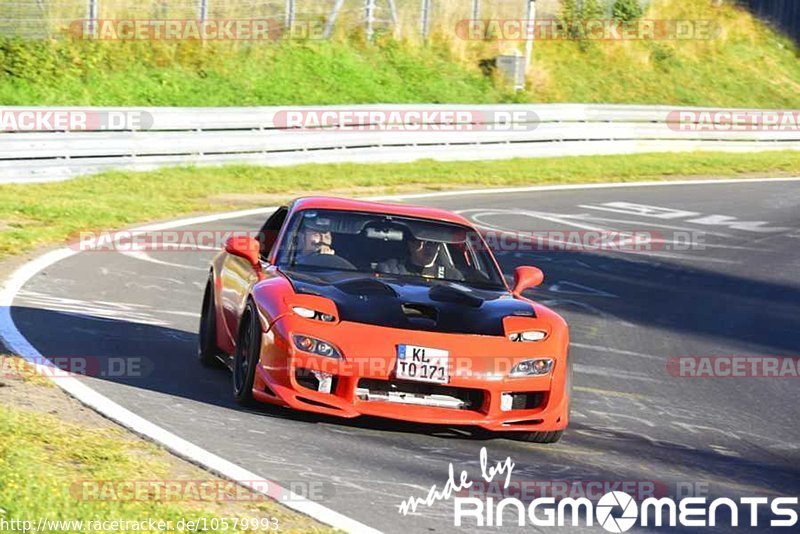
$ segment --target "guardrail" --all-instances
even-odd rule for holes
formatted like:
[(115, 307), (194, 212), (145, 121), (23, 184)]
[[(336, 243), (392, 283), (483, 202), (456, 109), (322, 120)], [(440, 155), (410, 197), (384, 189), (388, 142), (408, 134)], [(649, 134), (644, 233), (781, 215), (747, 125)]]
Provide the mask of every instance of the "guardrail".
[[(550, 105), (381, 105), (306, 107), (210, 108), (42, 108), (0, 107), (0, 182), (56, 181), (112, 169), (146, 170), (168, 165), (209, 165), (232, 164), (289, 165), (305, 163), (404, 162), (422, 159), (449, 160), (481, 160), (559, 156), (708, 150), (725, 151), (800, 150), (800, 111), (728, 110), (658, 106), (554, 104)], [(325, 127), (294, 127), (285, 120), (289, 112), (302, 117), (325, 117)], [(47, 125), (47, 112), (83, 119), (83, 127)], [(20, 124), (25, 115), (41, 118), (45, 127), (35, 130)], [(116, 124), (107, 124), (110, 116), (123, 119)]]

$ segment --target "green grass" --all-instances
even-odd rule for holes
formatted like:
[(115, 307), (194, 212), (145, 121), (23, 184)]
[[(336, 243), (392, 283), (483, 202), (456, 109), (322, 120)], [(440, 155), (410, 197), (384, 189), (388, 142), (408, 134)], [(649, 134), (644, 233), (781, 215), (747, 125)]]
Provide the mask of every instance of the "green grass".
[(759, 23), (746, 10), (725, 6), (715, 8), (709, 0), (656, 0), (645, 18), (672, 20), (709, 20), (718, 24), (722, 32), (712, 40), (644, 42), (640, 41), (612, 42), (591, 42), (582, 51), (575, 43), (545, 42), (538, 45), (534, 70), (533, 91), (537, 98), (546, 101), (607, 102), (653, 104), (714, 105), (744, 107), (784, 108), (800, 108), (800, 65), (798, 49), (791, 41)]
[(97, 105), (228, 106), (299, 104), (336, 104), (362, 102), (487, 102), (512, 98), (509, 92), (494, 88), (490, 79), (455, 62), (446, 47), (417, 47), (390, 40), (375, 46), (368, 46), (357, 39), (326, 42), (307, 42), (289, 41), (278, 44), (244, 45), (209, 43), (204, 46), (196, 42), (167, 43), (82, 41), (59, 40), (36, 42), (0, 40), (0, 102), (10, 105)]
[[(184, 501), (84, 499), (75, 485), (85, 481), (154, 481), (174, 476), (163, 459), (164, 453), (153, 445), (126, 437), (122, 430), (93, 428), (64, 423), (52, 416), (0, 404), (0, 518), (9, 521), (16, 519), (32, 520), (35, 528), (38, 519), (99, 521), (108, 520), (142, 521), (148, 518), (170, 521), (175, 525), (181, 520), (213, 519), (219, 515), (203, 510), (203, 503)], [(274, 503), (258, 503), (247, 517), (286, 516)], [(295, 532), (322, 531), (312, 524), (294, 516), (293, 523), (280, 522)], [(81, 532), (73, 527), (50, 531), (57, 532)], [(133, 529), (114, 529), (113, 532), (131, 532)]]
[(403, 191), (451, 189), (461, 187), (489, 187), (551, 184), (659, 180), (677, 177), (800, 174), (800, 152), (766, 152), (747, 154), (713, 153), (664, 154), (527, 159), (484, 162), (445, 162), (423, 161), (406, 164), (366, 165), (348, 164), (308, 165), (278, 168), (245, 166), (168, 168), (149, 172), (111, 172), (59, 183), (0, 185), (0, 257), (21, 253), (40, 245), (63, 243), (83, 231), (115, 229), (141, 222), (189, 214), (268, 204), (310, 192), (325, 192), (346, 195)]
[(515, 93), (496, 78), (483, 76), (478, 62), (520, 46), (516, 41), (464, 41), (455, 33), (455, 20), (441, 20), (429, 44), (383, 37), (368, 45), (359, 34), (327, 41), (288, 40), (277, 43), (122, 42), (57, 39), (42, 41), (0, 40), (0, 103), (7, 105), (105, 105), (220, 106), (373, 103), (608, 102), (757, 107), (762, 108), (800, 108), (800, 64), (796, 45), (756, 21), (749, 13), (728, 3), (716, 8), (710, 0), (654, 0), (646, 19), (712, 20), (723, 30), (712, 40), (593, 42), (588, 43), (537, 41), (526, 92)]

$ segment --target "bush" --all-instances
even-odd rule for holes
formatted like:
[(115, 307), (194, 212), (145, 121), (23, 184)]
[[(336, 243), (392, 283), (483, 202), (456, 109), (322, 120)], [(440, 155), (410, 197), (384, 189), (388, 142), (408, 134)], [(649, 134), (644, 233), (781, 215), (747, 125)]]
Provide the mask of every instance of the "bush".
[(635, 20), (641, 17), (645, 13), (640, 3), (640, 0), (615, 0), (612, 9), (612, 15), (614, 19), (625, 22)]
[(605, 17), (605, 11), (601, 0), (562, 0), (559, 23), (573, 39), (578, 42), (581, 50), (585, 50), (588, 46), (585, 30), (587, 21)]
[(602, 17), (604, 13), (603, 3), (599, 0), (562, 0), (561, 5), (560, 16), (563, 23), (570, 24), (578, 22), (583, 22), (592, 19)]

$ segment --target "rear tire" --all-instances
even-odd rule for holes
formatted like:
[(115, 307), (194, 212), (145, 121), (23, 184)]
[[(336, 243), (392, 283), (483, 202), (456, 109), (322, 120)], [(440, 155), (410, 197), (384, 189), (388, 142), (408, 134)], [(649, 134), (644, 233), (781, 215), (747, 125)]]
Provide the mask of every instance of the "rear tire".
[(259, 360), (261, 343), (262, 331), (258, 313), (253, 302), (249, 301), (242, 318), (233, 364), (233, 389), (236, 402), (244, 406), (252, 405), (254, 401), (253, 394), (253, 389), (256, 367)]
[(200, 323), (198, 333), (198, 359), (205, 366), (215, 368), (223, 367), (220, 357), (223, 353), (218, 347), (216, 341), (216, 314), (213, 275), (210, 275), (205, 289), (202, 307)]

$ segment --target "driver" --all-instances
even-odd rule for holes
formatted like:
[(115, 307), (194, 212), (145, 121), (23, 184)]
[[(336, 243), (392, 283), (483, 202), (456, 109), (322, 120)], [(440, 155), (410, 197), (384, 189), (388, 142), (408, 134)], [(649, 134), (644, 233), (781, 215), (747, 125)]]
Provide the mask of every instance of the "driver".
[(301, 240), (301, 248), (299, 255), (321, 254), (326, 255), (334, 255), (335, 251), (332, 245), (332, 235), (330, 229), (319, 225), (315, 224), (306, 224), (302, 231)]
[(332, 245), (332, 237), (330, 220), (317, 218), (306, 218), (298, 234), (297, 242), (298, 246), (294, 260), (300, 263), (305, 263), (318, 255), (331, 256), (335, 256), (335, 251)]
[(417, 275), (430, 278), (453, 280), (463, 280), (464, 278), (460, 271), (449, 262), (443, 252), (441, 243), (434, 241), (422, 240), (409, 235), (407, 242), (408, 254), (402, 259), (392, 258), (378, 264), (377, 269), (380, 273), (406, 275)]
[(292, 263), (323, 268), (353, 270), (353, 264), (338, 255), (333, 247), (332, 225), (331, 219), (327, 218), (307, 216), (298, 234), (297, 241), (297, 250)]

